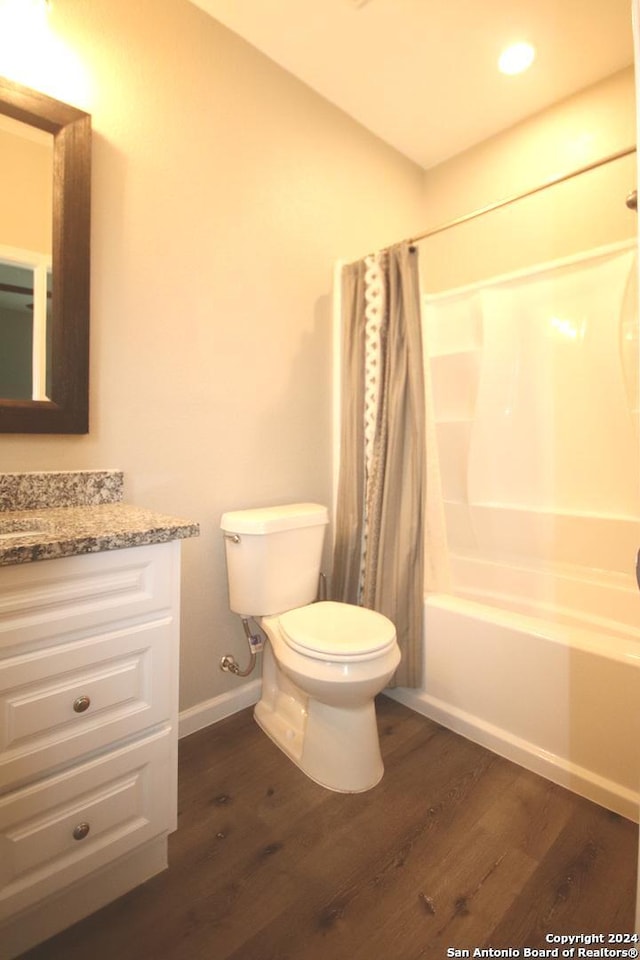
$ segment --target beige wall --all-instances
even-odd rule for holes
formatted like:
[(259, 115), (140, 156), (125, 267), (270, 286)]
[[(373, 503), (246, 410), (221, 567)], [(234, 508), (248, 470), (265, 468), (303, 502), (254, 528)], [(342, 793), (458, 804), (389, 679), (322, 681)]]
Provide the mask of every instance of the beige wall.
[[(88, 82), (74, 103), (92, 113), (94, 130), (93, 176), (91, 426), (89, 437), (0, 437), (0, 462), (4, 471), (114, 467), (124, 469), (127, 500), (199, 520), (202, 538), (185, 542), (183, 550), (182, 708), (189, 707), (239, 685), (216, 668), (222, 652), (247, 656), (239, 621), (228, 613), (219, 517), (227, 509), (306, 498), (330, 503), (331, 465), (330, 424), (331, 288), (334, 259), (355, 257), (414, 232), (420, 225), (423, 173), (185, 0), (57, 0), (51, 15), (53, 29), (79, 60)], [(53, 74), (48, 93), (63, 95)]]
[[(425, 178), (424, 230), (535, 186), (636, 143), (633, 68), (629, 68), (428, 171)], [(637, 216), (625, 207), (625, 197), (635, 186), (635, 155), (617, 161), (421, 242), (420, 251), (425, 290), (433, 293), (635, 236)]]

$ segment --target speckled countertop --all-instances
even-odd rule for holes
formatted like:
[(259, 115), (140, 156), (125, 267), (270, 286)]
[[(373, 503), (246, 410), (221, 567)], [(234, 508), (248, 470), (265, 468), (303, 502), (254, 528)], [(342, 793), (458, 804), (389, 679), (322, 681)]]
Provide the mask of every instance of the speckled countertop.
[(74, 473), (0, 474), (0, 565), (9, 565), (170, 541), (199, 536), (199, 525), (191, 521), (142, 509), (122, 502), (122, 474), (117, 471), (79, 471)]

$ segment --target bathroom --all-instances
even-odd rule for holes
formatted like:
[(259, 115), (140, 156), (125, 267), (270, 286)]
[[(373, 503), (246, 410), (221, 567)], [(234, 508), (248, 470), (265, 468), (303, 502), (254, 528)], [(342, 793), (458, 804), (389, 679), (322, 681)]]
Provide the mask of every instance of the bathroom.
[[(228, 508), (301, 500), (332, 503), (332, 320), (331, 279), (335, 261), (352, 259), (495, 200), (494, 172), (484, 163), (474, 184), (467, 177), (444, 189), (453, 167), (429, 181), (421, 169), (187, 0), (56, 0), (51, 13), (51, 61), (12, 63), (0, 37), (0, 72), (92, 113), (93, 130), (90, 432), (85, 436), (1, 436), (3, 471), (73, 470), (115, 467), (124, 470), (127, 501), (199, 520), (202, 535), (183, 546), (181, 649), (181, 732), (188, 734), (256, 701), (257, 680), (242, 684), (218, 670), (218, 658), (227, 651), (244, 660), (247, 646), (237, 619), (228, 609), (219, 518)], [(625, 110), (617, 128), (593, 148), (597, 156), (636, 140)], [(520, 191), (527, 174), (507, 160), (498, 178), (500, 195)], [(524, 147), (529, 160), (540, 161), (536, 183), (556, 173), (555, 165)], [(430, 255), (450, 264), (450, 248), (439, 254), (426, 244), (420, 253), (425, 272)], [(602, 111), (614, 126), (616, 113), (606, 102)], [(616, 82), (629, 96), (629, 73)], [(469, 282), (472, 276), (445, 280), (443, 286)], [(578, 144), (569, 166), (582, 162)], [(593, 236), (590, 246), (611, 241)], [(501, 273), (522, 264), (500, 265)]]

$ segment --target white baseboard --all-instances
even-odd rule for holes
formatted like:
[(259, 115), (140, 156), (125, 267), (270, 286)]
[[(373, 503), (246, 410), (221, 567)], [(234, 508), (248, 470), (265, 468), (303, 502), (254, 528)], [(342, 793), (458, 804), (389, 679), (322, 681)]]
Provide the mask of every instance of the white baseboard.
[(178, 734), (179, 738), (187, 736), (256, 703), (260, 697), (261, 685), (261, 679), (256, 679), (240, 685), (235, 689), (224, 693), (180, 712), (179, 717)]
[(431, 696), (421, 689), (394, 688), (384, 691), (387, 695), (420, 714), (441, 724), (451, 730), (509, 760), (633, 821), (638, 822), (640, 795), (611, 780), (601, 777), (597, 773), (541, 748), (450, 704)]

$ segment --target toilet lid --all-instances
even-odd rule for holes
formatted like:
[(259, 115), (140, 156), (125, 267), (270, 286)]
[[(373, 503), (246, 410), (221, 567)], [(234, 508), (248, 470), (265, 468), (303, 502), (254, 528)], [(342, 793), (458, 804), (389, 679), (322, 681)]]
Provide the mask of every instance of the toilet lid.
[(279, 617), (279, 622), (284, 639), (290, 647), (308, 656), (325, 660), (364, 660), (393, 646), (396, 636), (395, 627), (387, 617), (373, 610), (349, 604), (331, 601), (322, 601), (286, 612)]

